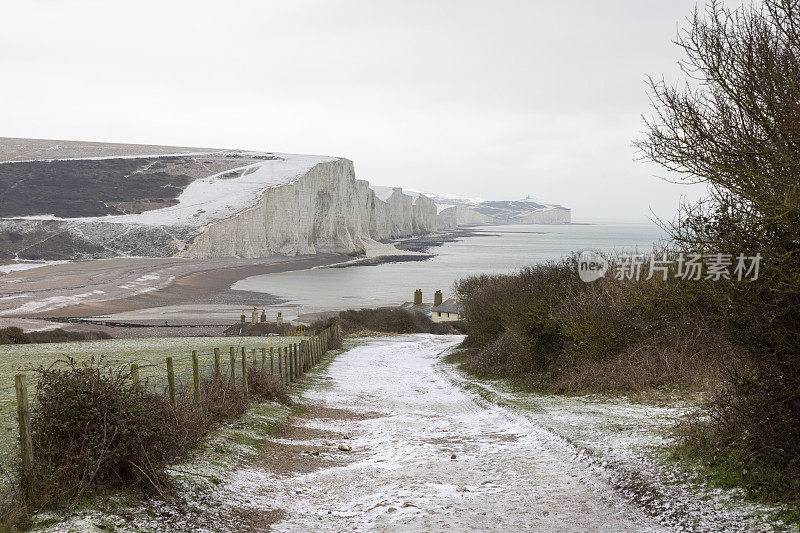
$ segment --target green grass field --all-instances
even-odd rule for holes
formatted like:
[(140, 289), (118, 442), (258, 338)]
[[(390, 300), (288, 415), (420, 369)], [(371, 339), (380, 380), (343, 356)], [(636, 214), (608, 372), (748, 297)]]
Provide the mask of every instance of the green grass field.
[[(252, 349), (256, 349), (259, 360), (261, 356), (260, 349), (281, 346), (286, 346), (290, 340), (286, 337), (185, 337), (179, 338), (115, 339), (109, 340), (46, 344), (0, 345), (0, 467), (8, 467), (8, 462), (15, 454), (17, 433), (16, 410), (16, 395), (14, 385), (14, 376), (19, 373), (27, 374), (29, 395), (32, 400), (35, 390), (35, 375), (31, 370), (40, 366), (48, 367), (56, 361), (70, 357), (78, 361), (102, 360), (111, 365), (127, 368), (134, 362), (140, 366), (140, 377), (147, 380), (151, 388), (160, 392), (166, 388), (166, 357), (173, 356), (177, 388), (190, 385), (192, 362), (191, 355), (193, 350), (198, 350), (202, 374), (208, 376), (213, 372), (213, 358), (214, 348), (220, 348), (223, 365), (222, 371), (227, 374), (229, 370), (230, 347), (234, 347), (237, 355), (237, 379), (241, 374), (241, 348), (245, 348), (248, 358), (252, 359)], [(302, 337), (292, 337), (291, 342), (299, 342)]]

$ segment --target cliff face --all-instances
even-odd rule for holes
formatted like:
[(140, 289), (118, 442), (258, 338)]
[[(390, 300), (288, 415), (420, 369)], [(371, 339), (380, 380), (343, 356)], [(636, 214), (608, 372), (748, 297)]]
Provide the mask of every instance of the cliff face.
[(344, 159), (338, 159), (331, 162), (319, 163), (293, 183), (267, 189), (262, 192), (259, 204), (230, 218), (211, 224), (201, 230), (179, 255), (193, 258), (244, 257), (261, 257), (278, 254), (284, 255), (324, 253), (350, 253), (364, 251), (366, 240), (391, 239), (432, 232), (437, 229), (436, 205), (430, 200), (421, 196), (416, 202), (399, 188), (395, 188), (386, 200), (380, 199), (364, 180), (356, 180), (352, 162)]
[(514, 223), (525, 224), (561, 224), (570, 223), (571, 219), (571, 210), (563, 207), (553, 207), (539, 210), (514, 219)]
[(443, 209), (438, 215), (439, 221), (439, 227), (443, 229), (454, 229), (460, 226), (467, 225), (490, 224), (497, 223), (497, 220), (490, 216), (481, 213), (471, 208), (463, 206), (454, 206)]
[[(569, 209), (528, 202), (485, 202), (446, 208), (428, 195), (395, 187), (375, 187), (355, 177), (352, 161), (331, 157), (229, 150), (108, 145), (47, 141), (9, 140), (5, 153), (0, 148), (0, 193), (3, 197), (0, 216), (0, 262), (21, 259), (84, 259), (129, 256), (212, 258), (331, 253), (353, 254), (365, 250), (370, 242), (407, 237), (470, 224), (505, 223), (568, 223)], [(42, 153), (51, 154), (57, 158), (44, 159)]]
[[(356, 180), (352, 162), (346, 159), (305, 156), (236, 154), (234, 168), (192, 182), (171, 206), (146, 212), (111, 216), (66, 218), (38, 215), (0, 220), (0, 259), (18, 257), (22, 259), (106, 258), (124, 255), (135, 256), (209, 258), (237, 257), (252, 258), (279, 255), (362, 252), (369, 240), (386, 240), (437, 230), (436, 205), (427, 198), (412, 198), (397, 187), (388, 198), (380, 199), (365, 180)], [(137, 168), (134, 163), (128, 163), (124, 172)]]
[(277, 254), (285, 255), (310, 254), (321, 252), (350, 253), (364, 249), (363, 238), (370, 238), (364, 231), (364, 206), (360, 205), (352, 162), (341, 158), (331, 162), (318, 164), (292, 183), (266, 189), (261, 194), (260, 202), (255, 206), (224, 220), (212, 223), (201, 230), (179, 255), (197, 258), (244, 257), (264, 257)]
[(435, 231), (439, 228), (439, 223), (436, 204), (430, 199), (424, 196), (418, 196), (414, 201), (412, 207), (412, 232), (415, 234), (423, 234)]

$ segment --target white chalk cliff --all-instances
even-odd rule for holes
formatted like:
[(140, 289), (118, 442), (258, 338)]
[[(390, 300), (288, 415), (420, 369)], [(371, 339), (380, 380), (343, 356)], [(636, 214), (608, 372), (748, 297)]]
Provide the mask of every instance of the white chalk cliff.
[(290, 183), (263, 189), (257, 205), (199, 229), (197, 234), (178, 255), (197, 258), (240, 257), (262, 257), (276, 254), (287, 255), (321, 253), (357, 253), (365, 250), (367, 240), (378, 241), (434, 232), (438, 229), (436, 207), (432, 200), (422, 197), (415, 199), (403, 193), (401, 188), (395, 188), (387, 198), (380, 198), (365, 180), (356, 180), (352, 162), (344, 158), (318, 163), (304, 174)]
[[(498, 218), (481, 213), (470, 205), (444, 207), (422, 193), (405, 194), (400, 187), (373, 187), (366, 181), (356, 179), (352, 161), (341, 158), (258, 152), (220, 151), (190, 153), (209, 163), (213, 160), (242, 161), (241, 165), (192, 181), (177, 198), (174, 205), (137, 213), (88, 217), (62, 218), (46, 215), (17, 216), (0, 220), (0, 232), (20, 233), (48, 239), (51, 234), (59, 244), (43, 251), (49, 258), (135, 256), (178, 256), (191, 258), (256, 257), (324, 253), (354, 254), (362, 252), (374, 241), (402, 238), (470, 224), (498, 223)], [(543, 212), (537, 217), (535, 210), (530, 213), (531, 222), (569, 222), (569, 210), (561, 209), (554, 218)]]

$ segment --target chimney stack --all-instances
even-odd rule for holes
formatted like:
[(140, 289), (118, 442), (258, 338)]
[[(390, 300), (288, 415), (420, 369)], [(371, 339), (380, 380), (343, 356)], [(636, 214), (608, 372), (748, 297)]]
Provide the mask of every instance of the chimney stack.
[(281, 325), (283, 321), (282, 312), (278, 311), (277, 314), (276, 323), (279, 325)]
[(437, 290), (434, 295), (434, 306), (436, 306), (441, 305), (443, 300), (442, 296), (442, 292), (441, 290)]
[(244, 310), (241, 315), (241, 322), (244, 323), (246, 322), (246, 316), (244, 312)]
[(260, 321), (261, 323), (265, 323), (266, 321), (266, 315), (265, 310), (262, 310), (261, 316), (260, 317)]
[(421, 289), (417, 289), (414, 294), (414, 305), (421, 305), (422, 303), (422, 291)]
[(255, 306), (252, 312), (252, 324), (256, 324), (258, 320), (258, 312)]

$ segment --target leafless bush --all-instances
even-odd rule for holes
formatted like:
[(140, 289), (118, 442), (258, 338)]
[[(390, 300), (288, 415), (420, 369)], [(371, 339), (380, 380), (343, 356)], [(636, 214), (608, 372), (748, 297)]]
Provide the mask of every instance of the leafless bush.
[(459, 333), (457, 329), (451, 324), (434, 322), (424, 314), (400, 308), (378, 308), (374, 309), (349, 310), (339, 313), (339, 323), (343, 334), (349, 334), (363, 331), (395, 333), (403, 334), (408, 333), (422, 333), (445, 334)]
[(266, 400), (275, 401), (286, 404), (290, 404), (290, 399), (283, 383), (279, 378), (273, 375), (265, 369), (258, 368), (257, 366), (251, 366), (248, 371), (248, 384), (250, 392), (260, 398)]

